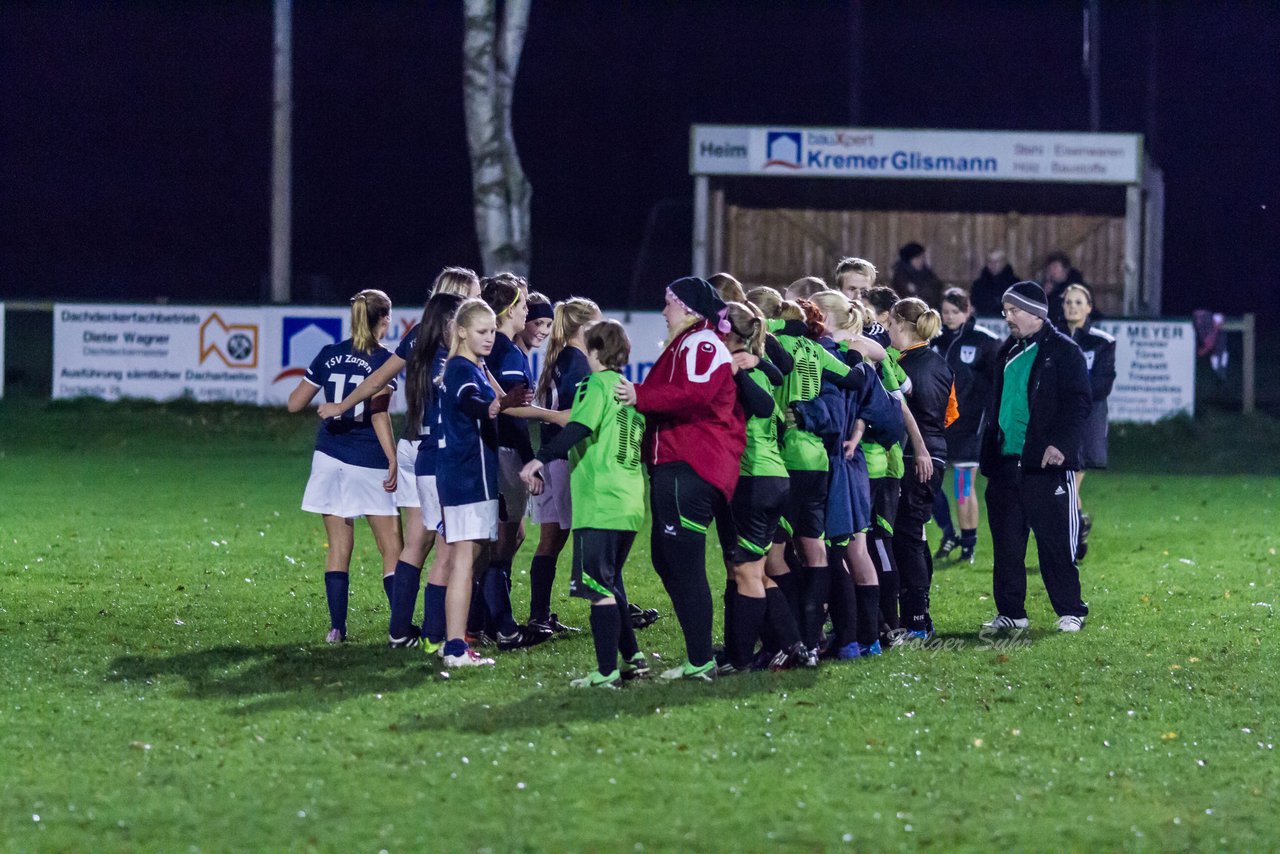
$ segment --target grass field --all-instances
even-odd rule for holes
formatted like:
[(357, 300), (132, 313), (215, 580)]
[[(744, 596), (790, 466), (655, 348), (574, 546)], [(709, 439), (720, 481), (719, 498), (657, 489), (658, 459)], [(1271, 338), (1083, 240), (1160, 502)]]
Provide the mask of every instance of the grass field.
[[(1031, 578), (1031, 643), (999, 649), (978, 641), (976, 626), (991, 613), (989, 563), (937, 573), (933, 612), (944, 644), (806, 672), (749, 674), (706, 685), (641, 684), (612, 693), (572, 691), (566, 681), (593, 666), (587, 636), (501, 656), (497, 668), (444, 678), (419, 652), (385, 649), (386, 609), (368, 529), (357, 535), (350, 644), (326, 647), (322, 526), (297, 508), (309, 461), (311, 421), (255, 409), (7, 400), (0, 403), (0, 843), (4, 850), (338, 850), (347, 851), (739, 849), (1270, 849), (1279, 841), (1280, 655), (1276, 655), (1280, 521), (1280, 429), (1275, 421), (1216, 418), (1122, 431), (1113, 442), (1114, 469), (1088, 478), (1084, 495), (1097, 523), (1082, 578), (1093, 615), (1080, 636), (1056, 636), (1042, 584)], [(628, 585), (637, 600), (667, 609), (642, 544), (629, 565)], [(667, 618), (640, 635), (643, 647), (670, 662), (682, 657), (674, 620)], [(567, 559), (562, 559), (556, 604), (566, 622), (586, 625), (582, 603), (563, 601)], [(527, 604), (525, 577), (517, 578), (517, 613)]]

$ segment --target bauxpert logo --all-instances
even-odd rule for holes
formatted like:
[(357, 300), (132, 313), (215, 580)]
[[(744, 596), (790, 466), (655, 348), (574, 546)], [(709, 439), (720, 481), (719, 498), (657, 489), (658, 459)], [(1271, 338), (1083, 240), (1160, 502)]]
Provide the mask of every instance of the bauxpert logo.
[(793, 169), (798, 169), (802, 167), (802, 136), (801, 132), (785, 131), (768, 131), (766, 138), (766, 160), (763, 167), (781, 167)]
[(202, 365), (211, 355), (215, 355), (222, 360), (227, 367), (239, 369), (255, 369), (258, 365), (258, 351), (259, 329), (258, 324), (240, 323), (226, 324), (217, 312), (213, 312), (200, 326), (199, 360)]
[(310, 317), (284, 316), (281, 322), (281, 372), (273, 379), (274, 384), (290, 378), (304, 376), (308, 367), (323, 347), (336, 343), (341, 339), (342, 321), (336, 317)]

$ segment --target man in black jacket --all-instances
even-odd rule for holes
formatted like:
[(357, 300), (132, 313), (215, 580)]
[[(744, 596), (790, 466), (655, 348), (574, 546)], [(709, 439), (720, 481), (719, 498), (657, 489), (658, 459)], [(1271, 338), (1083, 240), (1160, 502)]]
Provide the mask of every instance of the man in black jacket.
[(1041, 286), (1025, 280), (1006, 291), (1001, 302), (1011, 336), (997, 352), (993, 399), (987, 413), (980, 455), (981, 470), (988, 479), (986, 504), (994, 554), (993, 589), (998, 614), (984, 626), (993, 629), (1021, 629), (1026, 627), (1026, 550), (1029, 531), (1035, 531), (1041, 575), (1062, 632), (1075, 632), (1081, 629), (1089, 609), (1082, 600), (1075, 555), (1078, 523), (1075, 473), (1081, 468), (1082, 430), (1091, 406), (1091, 389), (1084, 356), (1078, 346), (1050, 324), (1048, 302)]

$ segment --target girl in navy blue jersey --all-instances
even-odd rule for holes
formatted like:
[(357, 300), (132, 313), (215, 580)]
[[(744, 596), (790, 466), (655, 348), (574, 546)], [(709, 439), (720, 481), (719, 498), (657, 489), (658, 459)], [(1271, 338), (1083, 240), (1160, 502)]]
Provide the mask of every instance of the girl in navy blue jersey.
[(501, 404), (483, 360), (492, 351), (497, 330), (496, 314), (482, 301), (471, 299), (461, 304), (455, 317), (449, 353), (438, 394), (438, 423), (441, 428), (441, 441), (436, 450), (436, 482), (442, 508), (444, 541), (451, 546), (445, 581), (447, 588), (445, 603), (447, 636), (443, 659), (447, 667), (491, 665), (494, 660), (480, 657), (465, 640), (467, 616), (471, 601), (473, 568), (484, 545), (496, 539), (499, 519), (497, 438), (495, 423)]
[[(533, 497), (532, 518), (540, 527), (538, 544), (530, 567), (530, 608), (528, 626), (539, 634), (575, 631), (561, 622), (551, 611), (551, 599), (558, 557), (567, 543), (571, 527), (571, 508), (568, 460), (551, 460), (541, 472), (544, 484), (541, 493)], [(574, 297), (557, 303), (554, 308), (550, 342), (545, 363), (536, 387), (535, 402), (549, 410), (566, 411), (571, 409), (578, 384), (591, 373), (584, 338), (586, 326), (602, 317), (599, 308), (592, 300)], [(547, 447), (562, 431), (558, 425), (548, 423), (541, 428), (540, 446)]]
[[(422, 444), (429, 434), (430, 421), (423, 406), (429, 386), (425, 380), (436, 346), (447, 352), (448, 341), (442, 339), (425, 353), (418, 383), (407, 382), (408, 410), (402, 435), (397, 445), (398, 479), (395, 503), (404, 513), (404, 544), (397, 563), (397, 573), (407, 566), (407, 575), (394, 581), (388, 640), (392, 648), (416, 646), (418, 635), (412, 624), (412, 615), (415, 610), (421, 567), (434, 544), (439, 518), (439, 505), (432, 488), (429, 508), (425, 514), (415, 472)], [(321, 404), (319, 410), (320, 418), (338, 418), (382, 391), (412, 360), (421, 329), (430, 312), (424, 307), (423, 323), (416, 325), (403, 336), (394, 353), (374, 372), (339, 402)], [(439, 312), (447, 304), (449, 308), (442, 322), (447, 322), (462, 299), (479, 294), (479, 280), (473, 270), (460, 267), (446, 267), (436, 276), (431, 291)], [(441, 357), (441, 365), (429, 375), (438, 378), (443, 362)]]
[[(532, 626), (519, 626), (513, 617), (510, 596), (511, 563), (522, 541), (522, 521), (528, 506), (530, 494), (519, 475), (523, 466), (534, 458), (526, 418), (544, 419), (555, 414), (539, 407), (517, 406), (505, 410), (497, 419), (498, 453), (498, 485), (501, 498), (498, 534), (491, 561), (481, 577), (481, 586), (489, 625), (496, 634), (497, 647), (501, 650), (510, 650), (533, 645), (547, 640), (552, 634)], [(482, 298), (494, 312), (497, 326), (493, 348), (485, 358), (490, 375), (497, 384), (495, 390), (520, 404), (532, 396), (533, 382), (528, 352), (518, 344), (527, 329), (528, 299), (515, 277), (500, 274), (483, 280)]]
[[(390, 601), (391, 583), (401, 543), (394, 495), (398, 478), (398, 465), (390, 418), (387, 411), (394, 380), (381, 393), (343, 415), (322, 422), (318, 430), (311, 474), (302, 501), (303, 510), (322, 514), (329, 545), (326, 561), (325, 583), (331, 626), (325, 641), (333, 644), (346, 640), (350, 560), (354, 538), (354, 517), (366, 516), (383, 559), (384, 588)], [(391, 323), (391, 302), (384, 292), (365, 289), (352, 298), (352, 338), (322, 348), (287, 401), (289, 412), (302, 411), (322, 388), (327, 402), (337, 402), (391, 358), (391, 353), (379, 344)]]

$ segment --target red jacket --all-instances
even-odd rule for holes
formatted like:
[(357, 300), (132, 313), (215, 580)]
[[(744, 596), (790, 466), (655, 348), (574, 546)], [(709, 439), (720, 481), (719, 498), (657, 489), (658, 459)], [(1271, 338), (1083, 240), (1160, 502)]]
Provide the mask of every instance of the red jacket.
[(725, 344), (707, 322), (701, 320), (676, 337), (663, 351), (643, 382), (636, 387), (637, 409), (646, 416), (644, 455), (647, 462), (657, 464), (681, 461), (689, 464), (699, 476), (722, 492), (727, 500), (731, 499), (738, 480), (741, 456), (745, 448), (745, 414), (738, 400), (732, 369), (732, 358)]

